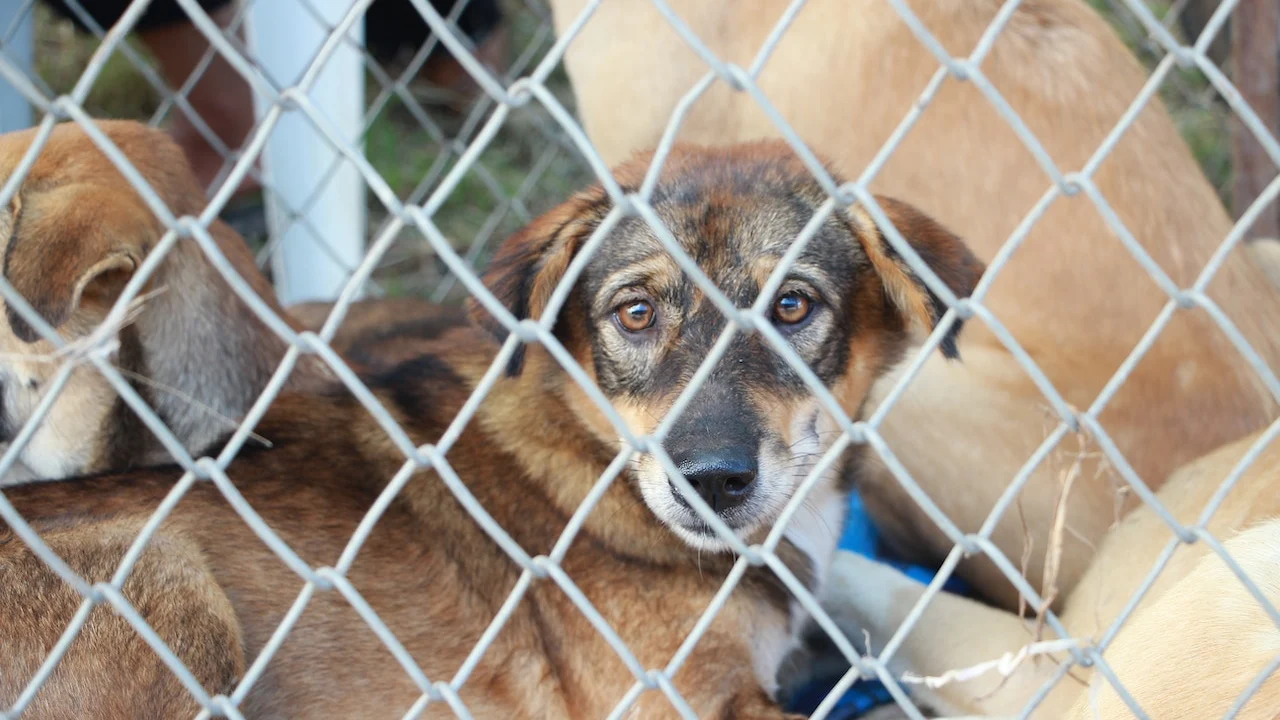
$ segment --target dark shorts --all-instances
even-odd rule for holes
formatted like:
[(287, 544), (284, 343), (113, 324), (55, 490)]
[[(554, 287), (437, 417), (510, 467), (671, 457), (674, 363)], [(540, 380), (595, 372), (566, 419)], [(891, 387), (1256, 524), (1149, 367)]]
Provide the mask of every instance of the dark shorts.
[[(375, 0), (367, 10), (365, 20), (366, 43), (371, 52), (380, 59), (394, 54), (404, 47), (415, 50), (423, 45), (431, 34), (425, 22), (409, 0)], [(448, 17), (458, 2), (467, 3), (457, 17), (458, 28), (478, 45), (502, 22), (502, 12), (497, 0), (430, 0), (431, 5), (443, 16)], [(72, 21), (81, 31), (89, 32), (93, 29), (82, 20), (85, 14), (104, 31), (114, 25), (130, 5), (132, 0), (42, 0), (52, 10)], [(134, 27), (136, 31), (156, 29), (187, 21), (187, 15), (176, 0), (153, 0)], [(212, 12), (230, 4), (232, 0), (196, 0), (206, 12)], [(276, 0), (256, 0), (262, 2)]]
[[(365, 46), (375, 58), (384, 62), (404, 49), (414, 52), (423, 46), (432, 36), (428, 25), (409, 0), (375, 0), (365, 12)], [(430, 0), (430, 3), (441, 16), (449, 18), (457, 4), (465, 3), (456, 17), (457, 28), (476, 45), (481, 45), (502, 22), (503, 14), (498, 0)], [(438, 43), (433, 50), (438, 53), (443, 49)]]
[[(132, 4), (132, 0), (42, 0), (50, 9), (74, 23), (80, 31), (90, 32), (94, 29), (83, 20), (86, 15), (103, 31), (112, 27)], [(135, 32), (156, 29), (187, 21), (186, 11), (173, 0), (153, 0), (134, 27)], [(196, 0), (208, 14), (231, 4), (231, 0)]]

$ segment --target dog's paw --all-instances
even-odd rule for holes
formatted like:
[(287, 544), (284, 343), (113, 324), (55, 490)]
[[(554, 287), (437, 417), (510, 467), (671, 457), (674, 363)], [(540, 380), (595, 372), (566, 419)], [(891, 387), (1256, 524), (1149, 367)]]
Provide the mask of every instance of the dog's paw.
[(868, 635), (874, 644), (881, 644), (896, 631), (902, 615), (910, 606), (902, 607), (902, 599), (923, 593), (924, 586), (893, 567), (856, 553), (840, 550), (835, 555), (821, 593), (820, 603), (846, 635), (865, 653), (864, 640)]

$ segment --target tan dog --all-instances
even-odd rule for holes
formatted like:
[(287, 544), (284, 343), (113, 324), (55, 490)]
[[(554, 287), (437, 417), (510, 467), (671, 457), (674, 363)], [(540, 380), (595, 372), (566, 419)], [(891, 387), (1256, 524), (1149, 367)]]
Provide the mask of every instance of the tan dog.
[[(993, 282), (984, 302), (1076, 411), (1089, 408), (1170, 299), (1123, 245), (1085, 192), (1053, 201)], [(973, 322), (962, 343), (963, 366), (931, 358), (884, 421), (882, 436), (924, 491), (963, 532), (977, 532), (1001, 494), (1060, 420), (1026, 373), (982, 322)], [(885, 0), (809, 0), (783, 35), (757, 82), (803, 140), (849, 177), (862, 172), (907, 115), (941, 65)], [(1106, 23), (1080, 0), (1025, 0), (996, 39), (980, 67), (1063, 173), (1084, 168), (1137, 96), (1148, 76)], [(1277, 403), (1206, 311), (1179, 311), (1098, 418), (1140, 478), (1154, 489), (1178, 466), (1263, 426), (1276, 415)], [(1052, 187), (1044, 169), (975, 84), (948, 78), (870, 185), (875, 192), (909, 198), (964, 237), (988, 263)], [(603, 2), (568, 49), (566, 64), (588, 135), (609, 162), (658, 141), (677, 102), (709, 70), (650, 2)], [(1147, 105), (1092, 176), (1100, 193), (1134, 238), (1179, 287), (1190, 287), (1233, 225), (1158, 99)], [(1028, 551), (1027, 578), (1058, 601), (1077, 584), (1107, 529), (1137, 502), (1090, 437), (1067, 437), (1036, 470), (991, 537), (1014, 564)], [(747, 68), (790, 3), (785, 0), (671, 0), (670, 5), (719, 58)], [(1247, 252), (1232, 252), (1205, 291), (1271, 367), (1280, 367), (1280, 300)], [(910, 559), (936, 563), (953, 545), (871, 453), (860, 485), (869, 509), (895, 550)], [(718, 82), (694, 105), (678, 138), (714, 144), (779, 134), (751, 98)], [(1004, 3), (1000, 0), (914, 0), (908, 5), (953, 57), (970, 54)], [(1017, 605), (1015, 589), (991, 563), (980, 557), (962, 563), (959, 573), (1004, 608)], [(1066, 533), (1051, 534), (1064, 478), (1081, 462), (1066, 503)], [(553, 0), (556, 24), (562, 34), (585, 5), (584, 0)], [(1045, 551), (1055, 543), (1063, 549), (1056, 577), (1044, 578)], [(869, 411), (898, 379), (895, 372), (878, 384)]]
[[(1280, 628), (1222, 558), (1203, 541), (1177, 549), (1103, 657), (1149, 718), (1204, 718), (1225, 716), (1250, 684), (1267, 670), (1280, 651)], [(1033, 642), (1057, 640), (1056, 634), (1016, 615), (944, 592), (932, 600), (893, 661), (894, 670), (935, 678), (1017, 654)], [(1063, 604), (1062, 621), (1069, 634), (1083, 645), (1099, 643), (1143, 585), (1173, 536), (1169, 526), (1146, 505), (1132, 512), (1106, 537), (1093, 564)], [(1270, 442), (1205, 525), (1273, 607), (1280, 605), (1280, 497), (1276, 490), (1280, 467), (1280, 443)], [(923, 595), (924, 587), (891, 568), (847, 552), (839, 552), (825, 594), (837, 620), (853, 638), (866, 629), (876, 651), (882, 648)], [(925, 705), (946, 713), (1017, 717), (1070, 656), (1062, 651), (1023, 660), (1007, 678), (995, 669), (935, 688), (920, 684), (913, 688)], [(1178, 470), (1161, 489), (1159, 499), (1181, 524), (1194, 525), (1222, 484), (1262, 434), (1226, 446)], [(1135, 716), (1104, 676), (1076, 666), (1045, 698), (1033, 718), (1121, 719)], [(1269, 676), (1235, 718), (1269, 720), (1280, 714), (1280, 677)]]
[[(73, 348), (95, 333), (130, 279), (166, 229), (107, 157), (77, 124), (58, 124), (7, 208), (0, 211), (0, 237), (4, 238), (4, 277)], [(178, 241), (150, 279), (128, 321), (110, 332), (119, 341), (113, 362), (189, 451), (198, 451), (235, 426), (278, 367), (287, 347), (232, 290), (191, 238)], [(20, 462), (0, 484), (170, 462), (169, 454), (94, 366), (70, 351), (59, 354), (11, 307), (0, 329), (2, 406), (0, 410), (0, 447), (6, 448), (32, 415), (65, 362), (77, 362), (65, 388), (20, 455)], [(175, 215), (197, 215), (204, 207), (205, 200), (180, 149), (162, 132), (134, 122), (99, 121), (97, 127), (123, 151)], [(209, 231), (233, 267), (277, 314), (274, 295), (241, 238), (226, 224), (216, 220)], [(0, 135), (0, 183), (8, 181), (35, 139), (35, 129)], [(312, 357), (304, 357), (289, 379), (297, 387), (315, 385), (328, 371)]]
[[(525, 554), (550, 555), (648, 669), (667, 666), (715, 595), (736, 558), (650, 454), (638, 454), (602, 495), (575, 540), (555, 550), (566, 524), (619, 452), (619, 431), (540, 344), (506, 357), (496, 385), (445, 455), (452, 472)], [(272, 448), (246, 448), (227, 471), (238, 492), (308, 566), (336, 565), (332, 575), (376, 612), (428, 680), (455, 676), (521, 578), (521, 569), (459, 503), (441, 473), (423, 469), (398, 491), (357, 553), (339, 561), (353, 532), (406, 459), (365, 410), (344, 391), (282, 395), (258, 427)], [(301, 584), (209, 483), (198, 483), (173, 509), (123, 590), (209, 693), (230, 692), (295, 602)], [(554, 324), (554, 334), (636, 433), (652, 431), (728, 323), (637, 218), (623, 219), (584, 267)], [(755, 334), (737, 336), (662, 443), (709, 513), (747, 543), (762, 540), (814, 462), (836, 439), (835, 424), (794, 369)], [(943, 307), (895, 253), (861, 208), (829, 216), (763, 305), (775, 329), (836, 398), (856, 408), (880, 372), (934, 325)], [(825, 195), (785, 146), (762, 144), (719, 150), (681, 148), (665, 167), (652, 204), (681, 247), (739, 307), (752, 302)], [(604, 717), (637, 680), (561, 587), (535, 579), (458, 691), (475, 717)], [(339, 593), (315, 593), (240, 708), (246, 717), (401, 717), (424, 693)], [(672, 680), (698, 717), (779, 718), (785, 715), (770, 695), (801, 613), (771, 569), (750, 568)], [(74, 568), (96, 582), (108, 576), (137, 530), (171, 489), (177, 470), (160, 469), (9, 488), (7, 496)], [(194, 711), (191, 700), (120, 620), (100, 609), (23, 717), (63, 717), (99, 707), (166, 716)], [(444, 331), (436, 347), (371, 382), (377, 394), (416, 443), (437, 443), (494, 360), (495, 345), (486, 330), (469, 325)], [(505, 242), (487, 274), (486, 285), (516, 318), (540, 318), (566, 269), (613, 204), (596, 186), (554, 209)], [(25, 621), (0, 625), (0, 704), (11, 704), (81, 601), (17, 540), (0, 534), (0, 607)], [(775, 553), (800, 582), (818, 589), (840, 530), (847, 489), (834, 468), (817, 477), (800, 514), (781, 536)], [(957, 238), (904, 203), (880, 201), (954, 293), (967, 296), (983, 269)], [(646, 691), (632, 708), (638, 718), (674, 715), (663, 694)], [(650, 159), (644, 155), (616, 170), (620, 184), (634, 191)], [(495, 319), (473, 304), (478, 323), (503, 334)], [(425, 716), (452, 716), (445, 702), (432, 702)], [(953, 356), (954, 331), (941, 348)]]

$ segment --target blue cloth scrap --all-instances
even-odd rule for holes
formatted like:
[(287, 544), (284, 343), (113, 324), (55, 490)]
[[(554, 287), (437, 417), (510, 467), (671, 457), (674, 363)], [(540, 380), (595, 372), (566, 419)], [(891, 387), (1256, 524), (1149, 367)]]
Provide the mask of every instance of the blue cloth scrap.
[[(886, 557), (877, 531), (868, 517), (861, 497), (855, 492), (851, 497), (843, 535), (837, 547), (890, 565), (913, 579), (926, 584), (933, 580), (936, 568), (902, 563)], [(859, 680), (851, 686), (828, 716), (829, 720), (851, 720), (874, 708), (894, 702), (888, 691), (880, 681)], [(809, 715), (823, 702), (840, 677), (816, 679), (794, 695), (787, 710)], [(943, 587), (946, 591), (963, 595), (968, 594), (968, 588), (958, 579), (952, 576)]]

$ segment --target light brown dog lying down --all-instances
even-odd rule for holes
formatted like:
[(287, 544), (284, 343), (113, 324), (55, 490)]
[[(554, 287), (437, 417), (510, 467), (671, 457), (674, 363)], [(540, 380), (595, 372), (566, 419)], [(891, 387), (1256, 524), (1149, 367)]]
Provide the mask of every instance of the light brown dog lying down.
[[(650, 454), (638, 453), (603, 494), (573, 542), (555, 547), (567, 522), (620, 451), (619, 432), (543, 346), (534, 344), (500, 360), (497, 383), (445, 455), (453, 473), (525, 554), (551, 556), (648, 669), (668, 665), (718, 591), (735, 557)], [(422, 469), (400, 489), (357, 552), (339, 563), (352, 534), (406, 458), (348, 391), (282, 394), (257, 428), (271, 448), (246, 447), (226, 473), (270, 528), (311, 567), (331, 566), (380, 617), (429, 681), (453, 679), (519, 581), (522, 569), (477, 523), (434, 470)], [(161, 527), (123, 591), (210, 694), (231, 692), (297, 598), (301, 584), (208, 482), (193, 485)], [(746, 542), (761, 542), (814, 463), (839, 435), (835, 422), (794, 370), (755, 333), (737, 337), (662, 442), (673, 461), (718, 519)], [(583, 268), (552, 332), (636, 433), (649, 433), (668, 410), (727, 323), (637, 218), (622, 220)], [(829, 216), (763, 304), (774, 328), (839, 402), (856, 408), (882, 368), (934, 326), (944, 307), (894, 251), (860, 207)], [(716, 150), (682, 147), (667, 161), (652, 204), (684, 250), (739, 307), (754, 300), (825, 195), (784, 145), (759, 144)], [(459, 691), (475, 718), (605, 717), (637, 679), (566, 593), (550, 579), (535, 580)], [(339, 593), (319, 591), (240, 707), (245, 717), (402, 717), (424, 694)], [(803, 615), (772, 569), (754, 566), (745, 575), (672, 681), (698, 717), (780, 718), (775, 679)], [(108, 577), (136, 532), (171, 488), (179, 470), (164, 468), (8, 488), (5, 495), (72, 567), (94, 582)], [(97, 714), (166, 717), (194, 713), (191, 697), (122, 621), (100, 608), (23, 718)], [(446, 330), (435, 347), (370, 382), (414, 443), (437, 443), (494, 361), (502, 326), (478, 305), (471, 306), (477, 323)], [(505, 241), (485, 276), (486, 285), (516, 318), (542, 318), (556, 285), (613, 203), (598, 186), (578, 194)], [(0, 525), (0, 607), (24, 622), (0, 623), (0, 708), (11, 704), (82, 601)], [(819, 589), (839, 534), (849, 489), (835, 467), (817, 477), (801, 511), (778, 539), (777, 556), (801, 583)], [(970, 292), (983, 269), (959, 239), (906, 204), (883, 198), (879, 201), (936, 273), (962, 298)], [(675, 716), (663, 694), (649, 690), (632, 707), (636, 718)], [(642, 155), (614, 173), (628, 191), (636, 190), (650, 158)], [(440, 700), (426, 707), (425, 717), (453, 717)], [(941, 349), (953, 357), (956, 327)]]
[[(99, 328), (129, 280), (166, 229), (114, 165), (77, 124), (58, 124), (7, 208), (0, 209), (0, 235), (4, 240), (4, 277), (68, 343), (85, 343)], [(113, 331), (119, 345), (112, 360), (188, 451), (197, 452), (234, 427), (265, 387), (287, 350), (285, 343), (260, 320), (220, 276), (193, 239), (182, 239), (172, 248), (144, 288), (128, 322)], [(2, 484), (32, 479), (50, 479), (131, 466), (172, 462), (167, 452), (92, 364), (69, 353), (60, 354), (10, 307), (0, 327), (2, 404), (0, 418), (0, 449), (7, 449), (47, 393), (64, 362), (78, 361), (69, 381)], [(206, 201), (180, 149), (162, 131), (127, 121), (98, 121), (97, 127), (126, 154), (174, 215), (198, 215)], [(265, 303), (281, 315), (270, 286), (258, 270), (244, 241), (225, 223), (215, 220), (209, 231), (230, 263)], [(0, 183), (7, 182), (37, 137), (35, 129), (0, 135)], [(314, 357), (304, 356), (288, 378), (290, 387), (315, 387), (329, 372)]]
[[(1080, 412), (1090, 407), (1170, 299), (1128, 251), (1084, 192), (1052, 202), (993, 282), (984, 303), (1035, 361), (1070, 405)], [(908, 113), (940, 65), (886, 0), (809, 0), (796, 16), (759, 76), (759, 86), (801, 138), (850, 178), (862, 172)], [(881, 427), (888, 445), (939, 508), (964, 532), (977, 532), (1003, 491), (1059, 421), (1047, 400), (983, 323), (974, 321), (962, 340), (963, 365), (930, 358)], [(1180, 310), (1098, 417), (1140, 479), (1156, 489), (1182, 464), (1260, 428), (1276, 415), (1276, 402), (1206, 310)], [(1080, 0), (1025, 0), (996, 39), (980, 67), (1063, 173), (1083, 169), (1140, 92), (1147, 75), (1106, 23)], [(869, 187), (879, 193), (908, 198), (963, 237), (988, 263), (1052, 185), (1041, 165), (975, 84), (948, 78)], [(586, 130), (608, 163), (658, 142), (678, 101), (709, 70), (648, 1), (603, 2), (568, 49), (566, 64)], [(1145, 108), (1092, 175), (1099, 192), (1135, 239), (1179, 288), (1191, 286), (1233, 225), (1158, 98)], [(1027, 577), (1060, 602), (1082, 577), (1107, 529), (1137, 503), (1091, 438), (1067, 436), (1031, 477), (991, 538), (1016, 566), (1028, 551)], [(1280, 366), (1280, 297), (1246, 250), (1229, 255), (1205, 291), (1273, 370)], [(668, 0), (671, 7), (720, 59), (748, 67), (790, 1)], [(860, 485), (869, 509), (892, 547), (909, 559), (936, 563), (953, 545), (871, 453)], [(750, 97), (718, 82), (694, 106), (678, 138), (714, 144), (779, 134)], [(954, 57), (972, 52), (1003, 0), (913, 0), (908, 6)], [(1014, 588), (992, 564), (980, 558), (963, 562), (959, 572), (990, 599), (1009, 609), (1017, 603)], [(1078, 477), (1066, 498), (1066, 527), (1058, 539), (1050, 532), (1064, 479), (1072, 471)], [(562, 34), (586, 4), (583, 0), (552, 0), (557, 28)], [(1055, 541), (1062, 546), (1061, 569), (1044, 584), (1045, 551)], [(892, 372), (876, 387), (870, 412), (899, 377)]]
[[(1280, 655), (1280, 628), (1227, 563), (1204, 540), (1178, 549), (1104, 654), (1104, 659), (1149, 718), (1211, 718), (1224, 716)], [(895, 658), (894, 671), (936, 678), (1016, 654), (1035, 641), (1058, 639), (1050, 629), (1039, 635), (1034, 621), (944, 592), (933, 599)], [(1170, 527), (1145, 505), (1131, 512), (1102, 542), (1095, 561), (1063, 603), (1062, 621), (1070, 636), (1090, 645), (1101, 640), (1145, 581), (1173, 537)], [(1280, 444), (1272, 441), (1244, 474), (1205, 526), (1275, 608), (1280, 602)], [(922, 595), (925, 587), (889, 567), (847, 552), (839, 552), (825, 593), (834, 616), (852, 638), (865, 629), (878, 653)], [(1067, 652), (1024, 659), (1007, 678), (993, 668), (975, 678), (934, 687), (912, 686), (922, 703), (945, 713), (1014, 718), (1058, 672)], [(1163, 486), (1158, 498), (1180, 523), (1194, 525), (1223, 483), (1262, 434), (1226, 446), (1177, 470)], [(1135, 715), (1102, 674), (1077, 666), (1050, 691), (1032, 718), (1119, 719)], [(1244, 720), (1270, 720), (1280, 715), (1280, 677), (1272, 674), (1234, 717)]]

